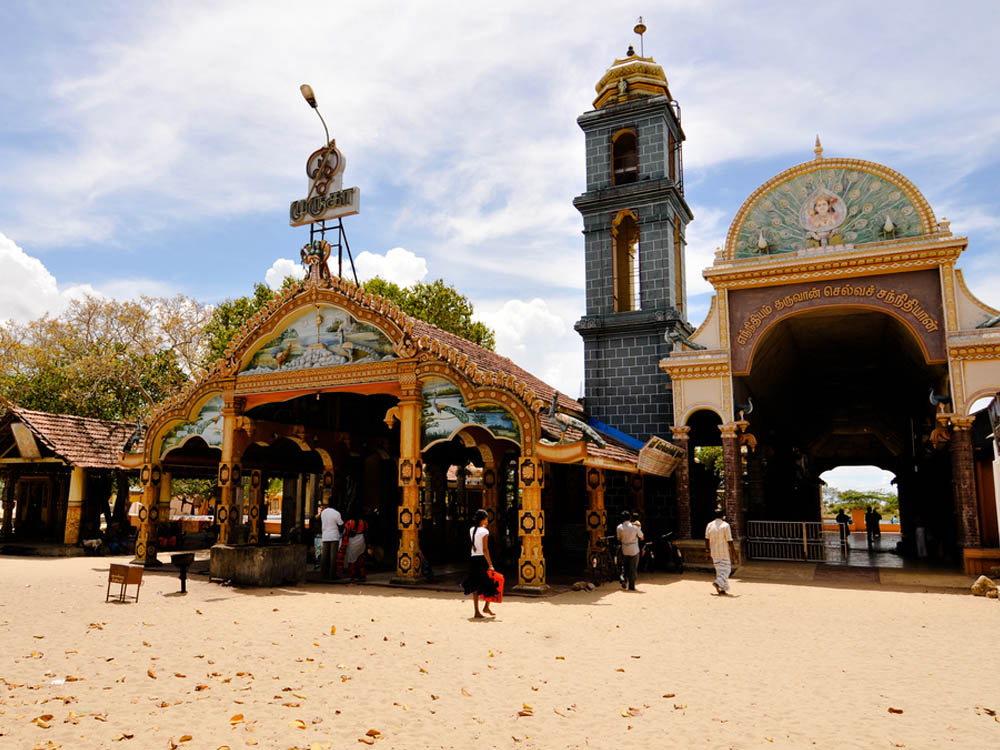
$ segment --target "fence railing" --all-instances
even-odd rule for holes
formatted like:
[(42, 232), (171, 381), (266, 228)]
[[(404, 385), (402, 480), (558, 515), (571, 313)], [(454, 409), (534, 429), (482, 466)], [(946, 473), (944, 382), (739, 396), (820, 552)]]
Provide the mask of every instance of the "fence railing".
[(825, 561), (825, 553), (823, 527), (821, 522), (765, 521), (747, 521), (747, 551), (749, 559), (796, 561)]

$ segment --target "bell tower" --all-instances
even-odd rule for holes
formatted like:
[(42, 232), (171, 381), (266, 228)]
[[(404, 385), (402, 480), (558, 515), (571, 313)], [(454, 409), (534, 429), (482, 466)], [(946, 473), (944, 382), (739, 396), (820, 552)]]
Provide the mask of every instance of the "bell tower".
[(638, 56), (630, 45), (624, 59), (615, 60), (597, 84), (593, 109), (577, 118), (586, 143), (586, 191), (573, 200), (584, 221), (586, 296), (586, 313), (574, 326), (584, 340), (586, 409), (593, 418), (644, 441), (653, 435), (668, 436), (673, 419), (671, 393), (657, 364), (672, 351), (672, 336), (686, 337), (693, 331), (685, 318), (684, 253), (686, 227), (693, 217), (684, 197), (680, 108), (670, 93), (663, 68), (650, 57)]

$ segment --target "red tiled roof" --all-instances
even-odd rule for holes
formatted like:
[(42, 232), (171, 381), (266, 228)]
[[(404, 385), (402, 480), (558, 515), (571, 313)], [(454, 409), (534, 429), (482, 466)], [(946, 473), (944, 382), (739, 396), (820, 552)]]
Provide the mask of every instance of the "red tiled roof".
[[(595, 443), (587, 443), (587, 455), (591, 457), (607, 459), (627, 464), (638, 465), (639, 452), (630, 447), (622, 444), (607, 435), (602, 435), (605, 441), (605, 446), (601, 447)], [(560, 438), (563, 426), (546, 414), (540, 415), (543, 432), (548, 439), (555, 441)], [(566, 430), (564, 442), (570, 443), (584, 439), (583, 432), (575, 427), (570, 427)]]
[(8, 404), (11, 414), (25, 424), (35, 436), (37, 440), (72, 465), (84, 468), (114, 468), (118, 466), (119, 456), (126, 442), (136, 429), (134, 424), (61, 414), (55, 414), (30, 410)]

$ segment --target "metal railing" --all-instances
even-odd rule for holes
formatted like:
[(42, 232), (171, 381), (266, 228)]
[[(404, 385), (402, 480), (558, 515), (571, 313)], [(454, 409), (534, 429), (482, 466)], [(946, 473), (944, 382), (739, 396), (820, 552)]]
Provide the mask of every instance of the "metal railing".
[(747, 521), (747, 551), (749, 559), (793, 561), (825, 561), (825, 552), (823, 526), (821, 522), (763, 521)]

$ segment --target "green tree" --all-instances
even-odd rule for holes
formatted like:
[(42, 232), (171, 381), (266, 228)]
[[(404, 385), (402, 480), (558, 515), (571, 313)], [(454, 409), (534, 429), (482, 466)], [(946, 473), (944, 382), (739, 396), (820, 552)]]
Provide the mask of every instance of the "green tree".
[(205, 308), (189, 298), (144, 298), (138, 301), (119, 301), (88, 296), (71, 302), (58, 317), (45, 316), (25, 324), (9, 322), (0, 326), (0, 394), (26, 408), (107, 419), (130, 420), (141, 416), (188, 381), (190, 371), (185, 360), (196, 349), (186, 345), (198, 338), (190, 331), (202, 328)]
[(898, 496), (895, 492), (880, 490), (869, 490), (865, 491), (848, 489), (839, 491), (838, 496), (830, 509), (835, 513), (842, 509), (847, 510), (865, 508), (869, 506), (875, 507), (882, 515), (899, 513), (899, 501)]
[(721, 488), (724, 478), (724, 466), (723, 451), (721, 446), (701, 446), (695, 448), (695, 460), (710, 469), (716, 478), (718, 484)]
[(428, 283), (419, 282), (407, 287), (401, 287), (394, 283), (376, 277), (364, 283), (366, 291), (385, 297), (398, 305), (406, 313), (493, 351), (495, 347), (495, 332), (483, 323), (472, 319), (474, 308), (469, 299), (441, 279)]
[(206, 351), (204, 365), (208, 366), (222, 357), (237, 333), (248, 320), (268, 303), (275, 295), (274, 291), (266, 284), (258, 282), (254, 284), (252, 294), (232, 299), (227, 299), (214, 306), (209, 320), (203, 331)]

